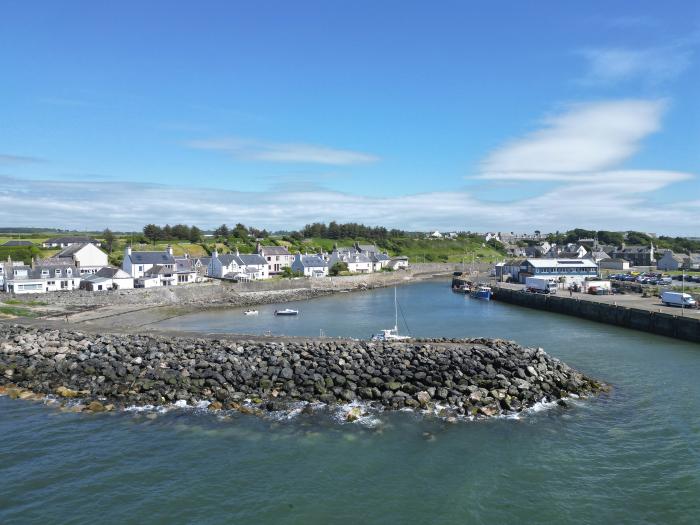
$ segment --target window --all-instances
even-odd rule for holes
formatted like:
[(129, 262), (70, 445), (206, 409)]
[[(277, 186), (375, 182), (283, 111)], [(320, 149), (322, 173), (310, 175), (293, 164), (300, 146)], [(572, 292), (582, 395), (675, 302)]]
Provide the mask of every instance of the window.
[(61, 272), (60, 269), (55, 269), (55, 275), (56, 277), (60, 276)]

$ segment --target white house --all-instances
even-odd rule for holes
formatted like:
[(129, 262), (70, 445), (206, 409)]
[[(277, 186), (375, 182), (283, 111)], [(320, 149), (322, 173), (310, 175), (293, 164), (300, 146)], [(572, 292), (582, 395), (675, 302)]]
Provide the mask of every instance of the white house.
[(64, 237), (56, 237), (48, 239), (42, 243), (42, 247), (47, 248), (65, 248), (77, 244), (93, 244), (100, 247), (100, 241), (84, 236), (66, 236)]
[(630, 270), (630, 265), (629, 261), (622, 259), (618, 259), (609, 258), (598, 261), (599, 269), (624, 270)]
[(329, 265), (328, 267), (328, 262), (318, 255), (307, 255), (297, 254), (292, 264), (291, 269), (295, 272), (299, 272), (308, 277), (323, 277), (328, 275)]
[(272, 275), (281, 273), (286, 267), (290, 267), (295, 259), (295, 257), (283, 246), (262, 246), (259, 242), (256, 249), (257, 254), (263, 257), (267, 261), (268, 267), (268, 273)]
[(122, 269), (134, 278), (137, 279), (144, 276), (150, 269), (157, 265), (162, 267), (166, 270), (174, 271), (176, 267), (176, 263), (171, 246), (168, 246), (164, 252), (152, 252), (148, 251), (140, 252), (132, 251), (131, 245), (126, 247), (122, 265)]
[(428, 235), (429, 238), (439, 239), (443, 238), (443, 236), (439, 231), (435, 231), (429, 234)]
[(393, 270), (407, 269), (409, 265), (408, 257), (404, 256), (397, 256), (392, 258), (391, 258), (387, 265), (387, 267)]
[(78, 270), (80, 275), (90, 274), (94, 274), (102, 268), (108, 266), (108, 255), (103, 251), (94, 245), (95, 244), (74, 244), (65, 248), (51, 258), (53, 259), (66, 260), (71, 261)]
[(348, 267), (348, 271), (352, 273), (372, 273), (374, 267), (372, 262), (368, 256), (363, 253), (359, 253), (354, 251), (348, 251), (335, 249), (331, 254), (329, 261), (329, 267), (331, 268), (338, 262), (346, 263)]
[(58, 291), (67, 291), (79, 289), (81, 278), (72, 265), (53, 261), (49, 259), (33, 260), (31, 266), (13, 263), (10, 259), (4, 266), (4, 275), (3, 288), (5, 292), (17, 294), (36, 293), (44, 293)]
[(197, 260), (191, 258), (187, 255), (180, 257), (175, 257), (176, 265), (175, 271), (176, 269), (177, 284), (185, 284), (197, 282), (201, 282), (202, 278), (197, 271), (196, 264)]
[(83, 276), (80, 285), (81, 289), (92, 291), (114, 290), (123, 289), (134, 289), (134, 279), (127, 273), (119, 268), (109, 267), (104, 267), (94, 274), (87, 275)]
[(145, 288), (165, 286), (174, 286), (178, 284), (176, 270), (170, 265), (156, 265), (158, 264), (152, 266), (147, 270), (141, 276), (134, 279), (135, 287), (141, 288)]
[(269, 276), (269, 268), (268, 261), (260, 255), (256, 254), (240, 254), (237, 250), (236, 254), (219, 254), (216, 249), (212, 254), (209, 264), (208, 273), (209, 277), (243, 280), (256, 280), (267, 279)]

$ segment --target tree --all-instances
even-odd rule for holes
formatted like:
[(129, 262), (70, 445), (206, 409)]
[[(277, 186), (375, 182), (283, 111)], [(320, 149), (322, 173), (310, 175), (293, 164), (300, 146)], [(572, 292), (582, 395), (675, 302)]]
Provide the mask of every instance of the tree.
[(146, 238), (151, 242), (155, 244), (155, 241), (159, 239), (162, 235), (162, 231), (161, 228), (154, 224), (147, 224), (143, 229), (143, 233)]
[(224, 238), (228, 238), (229, 234), (229, 230), (226, 224), (222, 224), (221, 226), (214, 231), (214, 236), (217, 237)]
[(113, 250), (114, 244), (116, 239), (112, 231), (108, 228), (103, 231), (103, 237), (105, 245), (109, 254), (111, 254)]
[(200, 241), (201, 239), (202, 234), (200, 229), (196, 226), (192, 226), (190, 229), (189, 234), (189, 238), (190, 242), (195, 243)]
[(249, 235), (248, 229), (241, 223), (237, 223), (233, 231), (232, 230), (231, 235), (240, 239), (247, 239)]
[(189, 226), (182, 224), (177, 224), (172, 227), (172, 235), (175, 239), (182, 240), (188, 240), (190, 236), (190, 230)]
[(339, 275), (342, 272), (346, 272), (348, 271), (348, 267), (347, 263), (338, 261), (340, 262), (337, 262), (330, 268), (329, 273), (330, 275), (335, 276)]
[(282, 269), (281, 276), (285, 278), (290, 278), (294, 276), (294, 273), (290, 267), (285, 267)]

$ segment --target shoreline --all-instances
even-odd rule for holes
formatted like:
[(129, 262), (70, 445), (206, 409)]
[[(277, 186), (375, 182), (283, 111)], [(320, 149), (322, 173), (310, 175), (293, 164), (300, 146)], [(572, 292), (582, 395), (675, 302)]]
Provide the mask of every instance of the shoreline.
[(428, 264), (418, 265), (410, 270), (332, 278), (265, 281), (248, 283), (244, 286), (218, 281), (180, 286), (104, 292), (90, 292), (78, 291), (16, 296), (21, 300), (43, 302), (42, 306), (33, 309), (36, 317), (0, 317), (0, 322), (18, 322), (29, 324), (88, 328), (93, 327), (108, 330), (123, 329), (140, 330), (158, 322), (190, 313), (229, 308), (240, 308), (279, 303), (308, 300), (340, 293), (349, 293), (393, 286), (406, 285), (433, 279), (448, 279), (452, 272), (453, 264)]

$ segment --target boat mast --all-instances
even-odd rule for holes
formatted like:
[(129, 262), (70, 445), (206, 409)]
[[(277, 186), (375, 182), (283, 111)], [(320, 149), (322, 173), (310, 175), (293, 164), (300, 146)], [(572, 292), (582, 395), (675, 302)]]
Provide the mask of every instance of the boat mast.
[(395, 285), (394, 292), (395, 314), (395, 326), (394, 330), (398, 333), (398, 318), (397, 299), (397, 294), (396, 287)]

